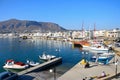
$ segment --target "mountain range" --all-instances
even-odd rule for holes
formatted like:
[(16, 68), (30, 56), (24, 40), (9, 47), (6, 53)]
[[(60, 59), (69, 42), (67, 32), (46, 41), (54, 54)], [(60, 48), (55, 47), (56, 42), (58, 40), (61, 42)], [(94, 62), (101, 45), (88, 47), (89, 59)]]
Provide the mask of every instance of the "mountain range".
[(37, 31), (42, 32), (49, 32), (49, 31), (53, 32), (62, 31), (66, 31), (66, 29), (62, 27), (55, 23), (49, 22), (39, 22), (35, 21), (23, 20), (13, 19), (9, 19), (11, 20), (8, 20), (0, 22), (0, 32), (23, 32), (21, 33), (26, 32), (39, 32)]

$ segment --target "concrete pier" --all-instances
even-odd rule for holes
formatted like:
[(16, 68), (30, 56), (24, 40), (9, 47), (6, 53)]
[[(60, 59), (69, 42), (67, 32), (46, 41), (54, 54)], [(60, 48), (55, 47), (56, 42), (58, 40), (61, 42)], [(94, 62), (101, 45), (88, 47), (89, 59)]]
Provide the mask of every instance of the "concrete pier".
[[(58, 80), (83, 80), (84, 78), (88, 78), (84, 80), (90, 80), (91, 76), (93, 79), (91, 80), (120, 80), (120, 75), (119, 76), (119, 78), (115, 78), (116, 72), (116, 67), (117, 69), (117, 74), (119, 74), (120, 74), (120, 61), (120, 57), (117, 56), (116, 58), (117, 58), (119, 62), (118, 61), (117, 68), (115, 64), (116, 63), (111, 63), (107, 65), (100, 64), (91, 62), (89, 62), (90, 64), (90, 68), (84, 68), (84, 65), (83, 65), (79, 63), (77, 64), (71, 69), (60, 77), (59, 76)], [(101, 78), (97, 78), (100, 77), (102, 72), (104, 71), (107, 75), (108, 76)]]
[(55, 58), (55, 59), (45, 62), (37, 66), (29, 68), (25, 70), (18, 73), (18, 75), (22, 75), (33, 71), (39, 71), (46, 68), (50, 66), (61, 62), (62, 60), (62, 58), (60, 56), (59, 58)]

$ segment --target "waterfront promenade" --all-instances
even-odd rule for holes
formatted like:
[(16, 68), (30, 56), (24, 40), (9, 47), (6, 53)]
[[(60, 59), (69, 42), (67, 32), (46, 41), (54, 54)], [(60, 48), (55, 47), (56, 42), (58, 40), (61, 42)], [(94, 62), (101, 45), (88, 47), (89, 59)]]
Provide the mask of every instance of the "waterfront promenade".
[[(115, 78), (116, 72), (116, 66), (114, 62), (113, 64), (114, 60), (114, 57), (110, 62), (110, 64), (106, 65), (96, 63), (90, 62), (89, 61), (90, 65), (90, 68), (84, 68), (84, 65), (83, 65), (79, 63), (77, 64), (71, 69), (60, 77), (59, 76), (58, 80), (83, 80), (86, 76), (87, 79), (85, 80), (90, 80), (90, 77), (94, 77), (95, 78), (91, 80), (120, 80), (120, 76), (119, 74), (118, 76), (119, 78)], [(116, 59), (118, 59), (117, 69), (117, 73), (120, 73), (120, 57), (118, 56), (116, 56)], [(101, 76), (101, 74), (104, 70), (105, 72), (108, 76), (101, 78), (98, 79), (97, 77)]]

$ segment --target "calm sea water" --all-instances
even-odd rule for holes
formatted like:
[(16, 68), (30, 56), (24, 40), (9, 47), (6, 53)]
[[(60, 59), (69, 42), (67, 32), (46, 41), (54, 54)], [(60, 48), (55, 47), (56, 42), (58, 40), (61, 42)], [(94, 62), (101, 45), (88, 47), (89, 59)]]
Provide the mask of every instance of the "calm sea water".
[[(63, 60), (62, 64), (57, 67), (57, 69), (62, 71), (64, 72), (68, 70), (72, 67), (79, 61), (82, 59), (83, 55), (81, 51), (77, 48), (72, 48), (72, 45), (67, 42), (56, 41), (52, 40), (46, 40), (38, 39), (32, 40), (30, 39), (24, 40), (17, 38), (0, 38), (0, 72), (4, 71), (3, 66), (6, 60), (11, 59), (15, 59), (13, 60), (19, 61), (26, 62), (27, 59), (34, 60), (32, 61), (37, 61), (37, 62), (39, 61), (39, 57), (37, 56), (42, 55), (43, 52), (45, 52), (52, 55), (58, 56), (58, 55), (62, 57), (62, 62)], [(58, 52), (56, 52), (57, 47), (58, 48), (61, 50)], [(84, 57), (89, 55), (87, 54), (85, 54)], [(93, 54), (89, 54), (90, 57)], [(88, 57), (87, 57), (85, 58), (90, 58)]]

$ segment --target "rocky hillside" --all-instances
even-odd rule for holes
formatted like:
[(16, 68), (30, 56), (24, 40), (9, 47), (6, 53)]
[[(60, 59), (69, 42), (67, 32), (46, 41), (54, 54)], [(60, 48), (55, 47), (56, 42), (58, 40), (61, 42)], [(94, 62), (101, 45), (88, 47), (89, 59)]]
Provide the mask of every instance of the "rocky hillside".
[(33, 21), (23, 20), (11, 19), (9, 20), (0, 22), (0, 32), (38, 32), (36, 31), (42, 32), (46, 32), (51, 31), (52, 32), (59, 31), (63, 31), (67, 30), (63, 28), (62, 27), (55, 23), (47, 22), (41, 22)]

